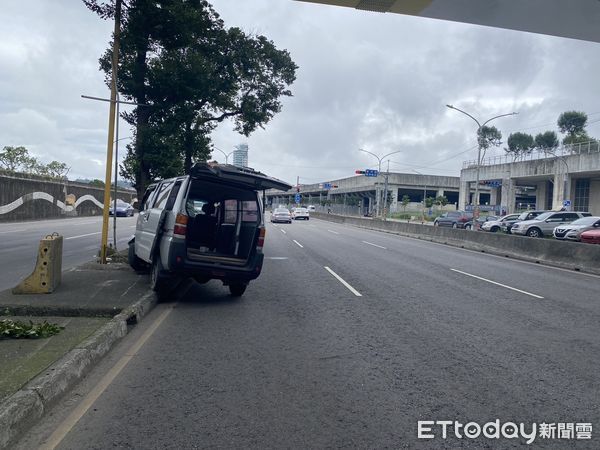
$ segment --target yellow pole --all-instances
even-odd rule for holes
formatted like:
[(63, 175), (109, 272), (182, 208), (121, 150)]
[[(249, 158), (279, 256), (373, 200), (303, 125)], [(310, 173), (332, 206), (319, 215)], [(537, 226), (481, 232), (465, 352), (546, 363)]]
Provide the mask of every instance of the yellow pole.
[(107, 242), (108, 238), (110, 198), (112, 159), (112, 154), (114, 142), (114, 132), (116, 116), (115, 112), (116, 108), (116, 97), (117, 91), (116, 86), (118, 62), (120, 22), (121, 4), (121, 0), (117, 0), (115, 12), (115, 24), (113, 38), (112, 73), (111, 76), (111, 99), (109, 113), (109, 124), (107, 148), (107, 153), (105, 183), (102, 233), (100, 255), (100, 262), (106, 265)]

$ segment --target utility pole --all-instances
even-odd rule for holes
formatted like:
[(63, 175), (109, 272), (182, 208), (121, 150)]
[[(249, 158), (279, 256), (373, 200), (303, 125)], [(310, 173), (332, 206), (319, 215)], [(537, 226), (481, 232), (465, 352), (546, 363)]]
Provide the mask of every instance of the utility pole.
[(388, 165), (387, 170), (385, 174), (385, 179), (383, 197), (383, 206), (384, 204), (383, 213), (383, 220), (385, 221), (387, 217), (388, 212), (387, 209), (388, 205), (387, 204), (388, 183), (389, 169), (389, 160), (387, 161)]
[[(369, 154), (377, 158), (378, 162), (378, 167), (377, 180), (381, 171), (381, 164), (383, 160), (387, 157), (402, 151), (395, 151), (387, 154), (381, 157), (369, 151), (362, 149), (358, 149), (358, 150)], [(379, 215), (380, 207), (380, 195), (379, 186), (376, 181), (376, 217), (380, 216)], [(387, 178), (386, 181), (387, 184)]]

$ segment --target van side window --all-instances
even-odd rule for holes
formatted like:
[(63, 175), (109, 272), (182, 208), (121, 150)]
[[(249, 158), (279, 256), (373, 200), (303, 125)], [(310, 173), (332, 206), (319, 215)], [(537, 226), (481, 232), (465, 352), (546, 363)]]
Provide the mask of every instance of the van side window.
[(170, 193), (173, 186), (173, 182), (172, 181), (168, 182), (164, 182), (160, 185), (153, 207), (159, 209), (164, 209), (166, 205)]
[(152, 185), (147, 188), (147, 189), (144, 195), (140, 204), (141, 206), (140, 211), (141, 211), (149, 209), (153, 195), (151, 194), (155, 193), (156, 187), (156, 185)]
[(237, 219), (237, 206), (238, 200), (224, 200), (224, 218), (223, 223), (236, 223)]
[(256, 201), (242, 201), (242, 222), (258, 222), (258, 206)]
[(170, 211), (172, 210), (182, 183), (182, 182), (183, 181), (180, 180), (176, 181), (174, 186), (170, 193), (170, 194), (166, 203), (165, 208), (166, 210)]

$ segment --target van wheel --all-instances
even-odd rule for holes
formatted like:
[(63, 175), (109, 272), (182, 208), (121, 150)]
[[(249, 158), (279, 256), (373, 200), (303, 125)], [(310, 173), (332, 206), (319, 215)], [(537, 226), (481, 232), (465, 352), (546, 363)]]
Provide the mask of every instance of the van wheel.
[(166, 294), (167, 288), (168, 278), (165, 274), (161, 260), (160, 255), (156, 255), (152, 263), (151, 276), (150, 287), (159, 295), (159, 299)]
[(538, 237), (542, 237), (543, 235), (541, 231), (537, 228), (532, 228), (527, 231), (527, 236), (536, 238)]
[(135, 255), (135, 244), (133, 241), (129, 243), (128, 252), (128, 262), (131, 267), (136, 271), (142, 271), (145, 267), (144, 261)]
[(239, 297), (243, 295), (248, 285), (244, 284), (240, 284), (236, 283), (237, 284), (230, 284), (229, 287), (230, 292), (232, 297)]

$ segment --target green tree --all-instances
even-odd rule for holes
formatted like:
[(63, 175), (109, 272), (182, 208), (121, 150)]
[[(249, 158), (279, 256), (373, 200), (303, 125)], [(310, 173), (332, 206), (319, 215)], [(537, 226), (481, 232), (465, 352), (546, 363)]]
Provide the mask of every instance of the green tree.
[(25, 166), (29, 157), (28, 151), (25, 147), (21, 146), (16, 147), (10, 146), (5, 146), (0, 153), (0, 164), (7, 170), (13, 172)]
[(557, 134), (553, 131), (545, 131), (547, 132), (536, 134), (534, 141), (534, 147), (540, 151), (548, 152), (552, 152), (556, 150), (559, 146), (559, 142)]
[(401, 204), (403, 208), (404, 212), (406, 212), (406, 208), (407, 206), (410, 202), (411, 201), (410, 196), (404, 194), (401, 200)]
[(427, 197), (425, 200), (425, 204), (426, 208), (430, 208), (434, 205), (435, 199), (432, 197)]
[(534, 146), (534, 138), (530, 134), (519, 132), (509, 134), (507, 141), (508, 146), (504, 151), (513, 155), (515, 159), (519, 156), (525, 154), (529, 153), (533, 150)]
[(64, 163), (56, 161), (52, 161), (45, 166), (45, 170), (48, 176), (55, 178), (61, 178), (65, 177), (69, 170), (68, 166)]
[(585, 129), (588, 120), (587, 113), (575, 111), (566, 111), (561, 114), (558, 119), (557, 122), (560, 132), (567, 135), (563, 139), (563, 144), (570, 144), (580, 142), (586, 142), (590, 140)]
[(502, 134), (496, 127), (492, 126), (483, 126), (478, 129), (478, 143), (479, 147), (483, 150), (481, 157), (482, 158), (484, 157), (486, 152), (489, 147), (496, 147), (501, 145), (502, 141)]
[(435, 199), (435, 203), (438, 207), (442, 207), (448, 204), (448, 199), (444, 196), (437, 196)]
[(104, 188), (105, 187), (105, 183), (101, 180), (97, 179), (94, 179), (89, 182), (90, 187), (91, 186)]
[[(154, 176), (163, 176), (163, 169), (173, 170), (177, 164), (168, 164), (176, 154), (184, 171), (188, 171), (193, 161), (206, 159), (209, 155), (210, 133), (220, 122), (230, 118), (238, 132), (247, 135), (266, 124), (281, 108), (280, 96), (292, 96), (287, 88), (295, 79), (296, 67), (287, 51), (276, 49), (273, 43), (263, 36), (251, 36), (236, 28), (226, 29), (222, 20), (206, 0), (131, 0), (124, 4), (121, 30), (118, 80), (119, 92), (127, 99), (146, 106), (138, 106), (132, 113), (124, 114), (124, 118), (135, 127), (135, 142), (129, 146), (127, 163), (122, 169), (122, 174), (133, 181), (140, 196)], [(102, 3), (98, 0), (84, 0), (85, 5), (105, 19), (114, 16), (114, 0)], [(100, 65), (109, 80), (111, 71), (111, 48), (100, 58)]]

